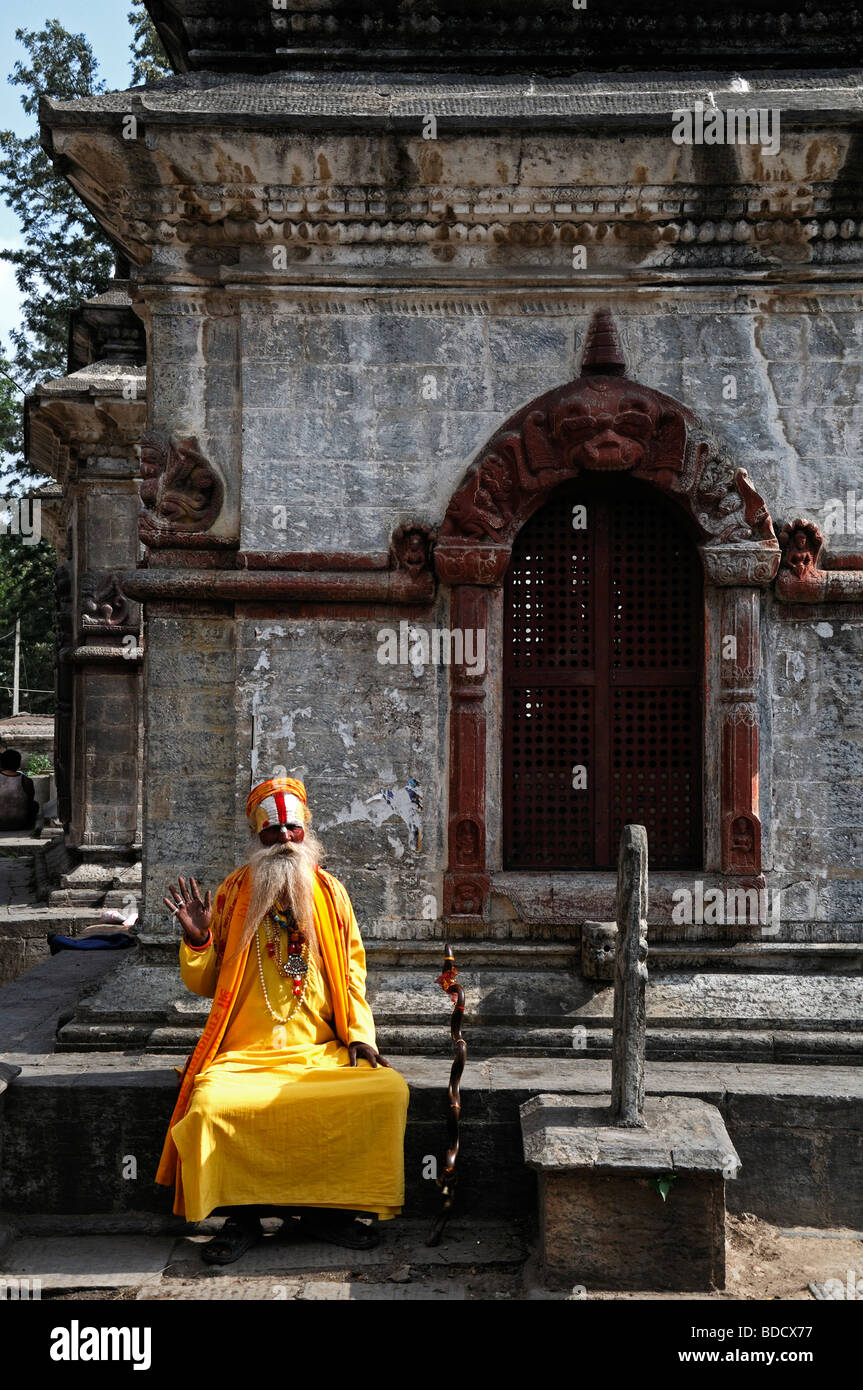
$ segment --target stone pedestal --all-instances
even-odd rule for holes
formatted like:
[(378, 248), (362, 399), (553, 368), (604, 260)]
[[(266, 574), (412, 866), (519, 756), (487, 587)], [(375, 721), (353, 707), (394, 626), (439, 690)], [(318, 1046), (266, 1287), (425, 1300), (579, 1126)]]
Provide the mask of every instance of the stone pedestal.
[[(704, 1101), (674, 1096), (649, 1098), (644, 1105), (644, 1128), (626, 1129), (610, 1124), (610, 1111), (596, 1104), (596, 1097), (541, 1094), (520, 1106), (525, 1163), (538, 1173), (542, 1264), (548, 1283), (582, 1285), (587, 1290), (696, 1292), (725, 1287), (725, 1180), (737, 1175), (739, 1160), (718, 1110)], [(653, 1180), (664, 1176), (672, 1178), (665, 1201)]]

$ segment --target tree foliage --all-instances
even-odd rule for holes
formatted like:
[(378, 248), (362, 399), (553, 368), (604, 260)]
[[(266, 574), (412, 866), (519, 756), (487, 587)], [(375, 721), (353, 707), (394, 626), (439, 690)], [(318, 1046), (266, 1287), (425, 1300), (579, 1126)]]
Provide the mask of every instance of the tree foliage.
[[(26, 544), (22, 536), (10, 533), (0, 535), (0, 717), (11, 714), (14, 655), (14, 630), (16, 619), (21, 618), (21, 686), (49, 693), (21, 695), (21, 709), (31, 713), (51, 713), (54, 705), (53, 687), (54, 646), (51, 619), (53, 608), (53, 583), (57, 556), (47, 540), (36, 545)], [(0, 511), (0, 530), (5, 532), (8, 526)]]
[[(18, 218), (24, 244), (21, 248), (0, 250), (0, 257), (14, 266), (16, 281), (23, 297), (21, 327), (12, 332), (13, 365), (27, 389), (47, 376), (64, 371), (70, 309), (84, 298), (103, 292), (112, 274), (115, 256), (111, 243), (68, 183), (58, 174), (40, 144), (37, 130), (24, 138), (7, 129), (0, 133), (0, 194)], [(56, 20), (49, 20), (41, 31), (18, 29), (15, 36), (25, 49), (29, 60), (15, 62), (9, 81), (22, 88), (21, 101), (26, 114), (36, 119), (41, 95), (71, 99), (104, 90), (92, 48), (83, 34), (71, 34)]]
[(133, 0), (133, 7), (127, 16), (133, 32), (131, 47), (132, 61), (132, 85), (157, 81), (172, 75), (172, 70), (154, 25), (147, 12), (143, 0)]

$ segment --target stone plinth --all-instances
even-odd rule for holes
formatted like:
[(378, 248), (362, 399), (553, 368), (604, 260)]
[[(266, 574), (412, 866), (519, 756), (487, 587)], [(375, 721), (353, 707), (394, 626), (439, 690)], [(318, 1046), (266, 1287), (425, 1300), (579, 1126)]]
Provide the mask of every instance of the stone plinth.
[[(610, 1124), (610, 1112), (593, 1097), (542, 1094), (520, 1106), (525, 1163), (539, 1174), (541, 1255), (546, 1276), (553, 1283), (573, 1282), (592, 1290), (661, 1290), (691, 1292), (725, 1287), (725, 1179), (737, 1176), (739, 1160), (717, 1108), (703, 1101), (671, 1095), (646, 1100), (643, 1129), (624, 1129)], [(666, 1201), (651, 1180), (673, 1174)]]

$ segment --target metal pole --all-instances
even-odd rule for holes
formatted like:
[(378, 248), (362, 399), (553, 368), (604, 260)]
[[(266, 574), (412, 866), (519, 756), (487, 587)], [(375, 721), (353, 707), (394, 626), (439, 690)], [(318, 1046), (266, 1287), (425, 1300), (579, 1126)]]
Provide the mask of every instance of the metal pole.
[(17, 617), (15, 627), (14, 661), (13, 674), (13, 688), (12, 715), (16, 717), (19, 713), (20, 695), (20, 617)]

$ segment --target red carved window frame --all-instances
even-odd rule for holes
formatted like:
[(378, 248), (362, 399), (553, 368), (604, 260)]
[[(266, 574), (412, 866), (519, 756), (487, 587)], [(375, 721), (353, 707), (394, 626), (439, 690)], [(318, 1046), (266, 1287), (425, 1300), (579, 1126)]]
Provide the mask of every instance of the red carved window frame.
[[(720, 726), (720, 824), (722, 873), (753, 876), (761, 872), (761, 828), (758, 810), (758, 730), (756, 704), (760, 673), (759, 590), (774, 580), (781, 558), (768, 509), (745, 473), (693, 413), (672, 398), (628, 379), (609, 315), (600, 310), (590, 328), (581, 377), (530, 402), (503, 424), (485, 447), (452, 498), (434, 551), (439, 580), (451, 588), (451, 627), (488, 629), (490, 591), (503, 585), (516, 535), (560, 484), (585, 473), (623, 472), (671, 497), (686, 512), (699, 539), (706, 590), (720, 590), (720, 634), (735, 637), (732, 653), (720, 661), (716, 649), (707, 656), (719, 676), (717, 698)], [(486, 922), (490, 885), (486, 854), (486, 756), (488, 671), (455, 665), (451, 670), (447, 863), (444, 879), (444, 917), (457, 925), (480, 929)]]

